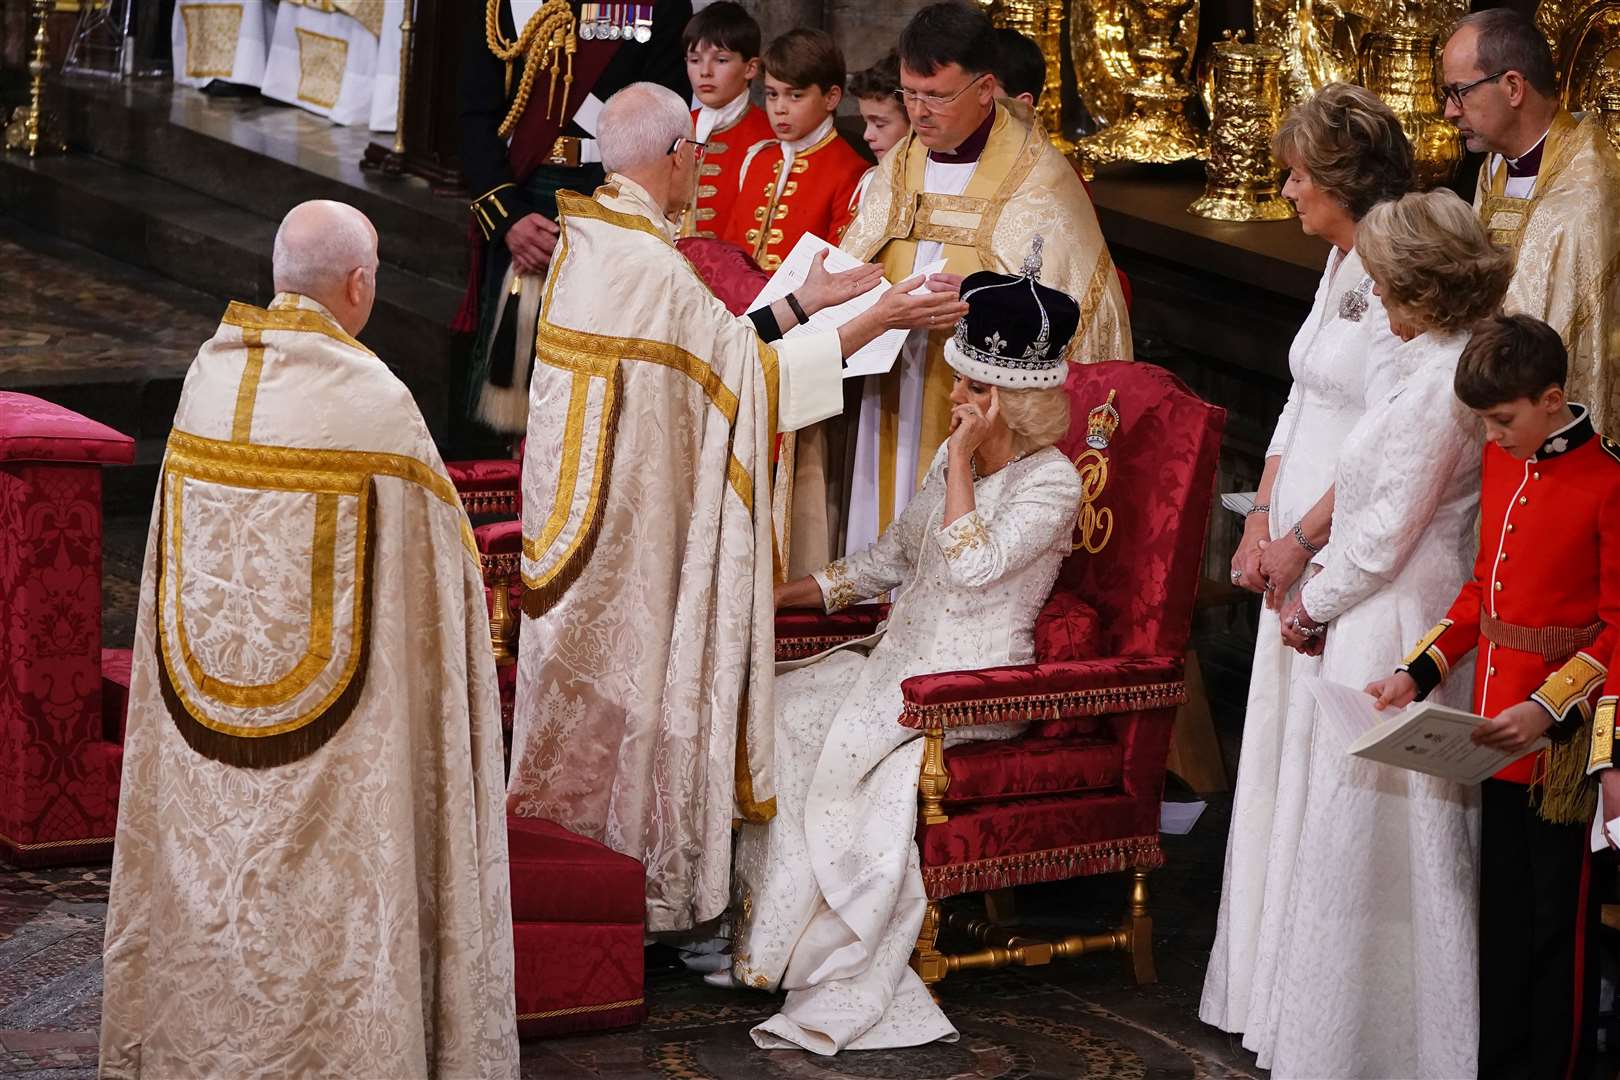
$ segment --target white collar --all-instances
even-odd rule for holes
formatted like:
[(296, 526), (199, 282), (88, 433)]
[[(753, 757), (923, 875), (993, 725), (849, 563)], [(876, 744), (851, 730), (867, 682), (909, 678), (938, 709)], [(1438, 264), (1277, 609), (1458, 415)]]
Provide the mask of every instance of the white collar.
[(783, 150), (785, 159), (790, 163), (796, 154), (814, 146), (828, 135), (834, 127), (834, 119), (830, 113), (811, 133), (798, 140), (778, 140)]
[(736, 123), (745, 113), (750, 106), (749, 92), (746, 88), (730, 102), (718, 108), (714, 108), (700, 103), (695, 124), (695, 135), (698, 142), (707, 141), (709, 135), (716, 131), (722, 131)]
[(673, 241), (676, 227), (665, 215), (643, 186), (623, 174), (610, 172), (606, 178), (607, 185), (618, 187), (618, 195), (608, 200), (628, 205), (612, 208), (625, 210), (643, 217), (654, 224), (665, 238)]

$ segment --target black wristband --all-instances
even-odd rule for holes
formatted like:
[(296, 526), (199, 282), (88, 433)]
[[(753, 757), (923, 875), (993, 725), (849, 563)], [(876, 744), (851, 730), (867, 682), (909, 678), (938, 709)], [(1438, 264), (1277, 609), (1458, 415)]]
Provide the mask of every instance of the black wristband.
[(785, 298), (786, 301), (798, 321), (801, 325), (808, 323), (809, 317), (799, 302), (794, 294), (790, 292)]

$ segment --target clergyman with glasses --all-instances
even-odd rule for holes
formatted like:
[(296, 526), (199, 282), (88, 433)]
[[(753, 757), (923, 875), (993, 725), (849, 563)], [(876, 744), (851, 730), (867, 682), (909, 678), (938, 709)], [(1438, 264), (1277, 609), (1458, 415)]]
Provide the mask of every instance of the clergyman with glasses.
[[(1132, 358), (1128, 316), (1117, 276), (1085, 187), (1025, 104), (995, 98), (996, 33), (988, 17), (972, 4), (936, 3), (918, 10), (899, 38), (901, 97), (912, 131), (886, 155), (841, 243), (844, 249), (864, 261), (881, 263), (890, 282), (943, 257), (948, 274), (1017, 273), (1036, 236), (1045, 238), (1041, 283), (1079, 299), (1082, 318), (1066, 358), (1079, 362)], [(942, 353), (954, 327), (944, 324), (912, 332), (890, 373), (865, 377), (853, 438), (838, 421), (798, 435), (791, 573), (805, 573), (846, 552), (864, 550), (899, 515), (915, 492), (949, 430), (951, 370)], [(819, 531), (810, 522), (823, 514), (826, 520)]]
[(1442, 61), (1445, 116), (1460, 130), (1470, 150), (1485, 153), (1474, 204), (1492, 239), (1515, 255), (1516, 269), (1505, 303), (1506, 311), (1538, 317), (1559, 332), (1569, 354), (1569, 397), (1588, 404), (1595, 427), (1607, 432), (1620, 422), (1620, 193), (1620, 159), (1606, 139), (1599, 117), (1589, 114), (1578, 122), (1563, 105), (1549, 44), (1529, 17), (1507, 7), (1471, 13), (1457, 22), (1445, 46)]

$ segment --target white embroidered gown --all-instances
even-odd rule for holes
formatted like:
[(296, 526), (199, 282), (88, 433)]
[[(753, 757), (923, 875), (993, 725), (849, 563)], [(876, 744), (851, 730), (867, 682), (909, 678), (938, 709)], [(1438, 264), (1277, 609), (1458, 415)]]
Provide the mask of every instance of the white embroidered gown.
[[(1303, 815), (1269, 1013), (1261, 1025), (1253, 1015), (1246, 1039), (1275, 1077), (1454, 1078), (1476, 1074), (1479, 790), (1346, 755), (1352, 736), (1329, 723), (1312, 724)], [(1312, 618), (1330, 622), (1320, 666), (1322, 679), (1359, 688), (1390, 674), (1414, 643), (1441, 618), (1472, 571), (1483, 434), (1475, 417), (1453, 395), (1453, 372), (1468, 335), (1430, 333), (1396, 347), (1410, 375), (1367, 413), (1345, 441), (1337, 471), (1332, 545), (1301, 595)], [(1473, 680), (1467, 669), (1456, 672), (1428, 700), (1467, 709)]]
[[(1228, 1032), (1247, 1032), (1254, 1018), (1267, 1016), (1277, 945), (1287, 913), (1288, 879), (1298, 838), (1310, 737), (1306, 721), (1312, 704), (1297, 683), (1318, 673), (1320, 659), (1301, 656), (1282, 644), (1277, 612), (1261, 607), (1227, 848), (1216, 936), (1206, 974), (1199, 1017)], [(1356, 252), (1331, 252), (1310, 313), (1291, 345), (1289, 360), (1293, 383), (1266, 455), (1281, 458), (1270, 497), (1270, 536), (1287, 544), (1292, 527), (1331, 485), (1344, 440), (1372, 401), (1379, 399), (1400, 373), (1387, 317)]]
[[(900, 726), (902, 680), (912, 675), (1033, 661), (1035, 620), (1069, 551), (1081, 486), (1077, 473), (1061, 451), (1048, 447), (981, 480), (975, 486), (976, 510), (942, 529), (946, 446), (941, 446), (923, 488), (874, 546), (830, 565), (815, 575), (829, 611), (899, 588), (882, 640), (836, 649), (777, 677), (777, 816), (767, 825), (742, 825), (735, 870), (738, 924), (732, 972), (747, 986), (788, 991), (782, 1011), (752, 1030), (762, 1049), (802, 1047), (817, 1053), (910, 1046), (957, 1035), (908, 963), (927, 904), (914, 837), (923, 742), (918, 731)], [(954, 731), (948, 742), (1012, 737), (1019, 726), (993, 725)]]

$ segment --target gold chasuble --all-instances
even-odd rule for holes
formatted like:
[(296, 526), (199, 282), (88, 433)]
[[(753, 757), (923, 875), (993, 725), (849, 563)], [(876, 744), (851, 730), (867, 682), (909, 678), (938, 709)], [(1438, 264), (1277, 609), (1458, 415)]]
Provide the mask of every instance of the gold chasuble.
[(1568, 112), (1559, 111), (1546, 138), (1533, 191), (1527, 199), (1506, 196), (1507, 164), (1494, 156), (1483, 163), (1474, 204), (1493, 241), (1510, 249), (1517, 264), (1503, 308), (1543, 319), (1559, 333), (1569, 353), (1569, 398), (1588, 405), (1596, 429), (1607, 433), (1620, 423), (1620, 383), (1615, 370), (1620, 363), (1620, 160), (1608, 142), (1599, 118), (1591, 115), (1577, 123)]
[[(1069, 161), (1054, 148), (1029, 107), (1017, 101), (998, 101), (990, 133), (965, 189), (958, 195), (928, 193), (925, 182), (929, 150), (912, 132), (885, 155), (841, 244), (843, 249), (864, 261), (881, 261), (889, 281), (898, 282), (912, 275), (919, 243), (938, 242), (949, 273), (965, 275), (982, 270), (1016, 274), (1037, 236), (1044, 237), (1041, 283), (1074, 296), (1081, 304), (1081, 323), (1067, 359), (1077, 362), (1133, 358), (1129, 321), (1118, 279), (1088, 194)], [(943, 347), (955, 328), (946, 325), (928, 334), (920, 429), (904, 434), (900, 425), (901, 363), (882, 377), (878, 524), (885, 529), (894, 518), (897, 486), (917, 490), (949, 429), (951, 370), (943, 358)], [(915, 476), (894, 476), (899, 441), (907, 437), (918, 438)], [(825, 488), (801, 466), (796, 475), (812, 499)], [(796, 494), (795, 528), (801, 523), (802, 498)], [(793, 570), (807, 569), (795, 555)]]
[(523, 611), (508, 808), (514, 814), (545, 817), (644, 861), (647, 875), (647, 925), (653, 932), (684, 929), (718, 916), (728, 905), (732, 821), (766, 821), (774, 814), (772, 697), (774, 654), (769, 466), (773, 434), (824, 418), (842, 408), (841, 362), (836, 333), (766, 346), (747, 319), (731, 316), (673, 244), (675, 229), (639, 184), (612, 174), (592, 198), (559, 193), (559, 241), (545, 287), (538, 327), (523, 480)]
[(517, 1077), (509, 871), (501, 783), (501, 721), (482, 585), (467, 520), (411, 395), (386, 367), (309, 298), (282, 293), (267, 311), (234, 303), (189, 370), (165, 455), (146, 552), (136, 633), (105, 953), (100, 1065), (102, 1077)]

